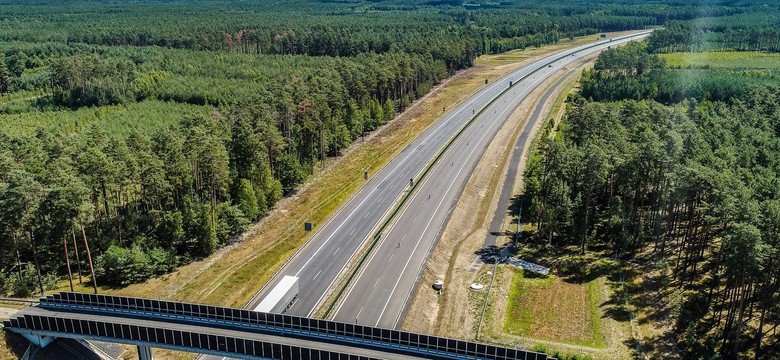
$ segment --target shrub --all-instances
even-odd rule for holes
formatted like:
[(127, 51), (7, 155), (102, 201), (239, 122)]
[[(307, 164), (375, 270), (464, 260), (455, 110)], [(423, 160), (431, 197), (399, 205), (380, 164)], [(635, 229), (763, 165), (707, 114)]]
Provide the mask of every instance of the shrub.
[(107, 251), (96, 259), (96, 275), (104, 284), (125, 286), (134, 283), (139, 283), (153, 276), (163, 274), (169, 272), (175, 267), (176, 263), (175, 257), (171, 252), (158, 248), (153, 248), (146, 250), (137, 244), (128, 249), (111, 245)]
[(21, 297), (23, 298), (30, 297), (36, 290), (38, 286), (37, 279), (37, 273), (34, 266), (28, 263), (23, 269), (21, 279), (18, 277), (12, 277), (13, 279), (11, 286), (12, 294), (17, 297)]

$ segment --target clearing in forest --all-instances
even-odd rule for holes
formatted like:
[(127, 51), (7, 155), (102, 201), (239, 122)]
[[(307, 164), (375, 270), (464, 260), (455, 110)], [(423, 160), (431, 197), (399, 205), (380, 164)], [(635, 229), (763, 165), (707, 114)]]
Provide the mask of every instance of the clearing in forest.
[(732, 69), (780, 69), (780, 54), (753, 52), (706, 52), (698, 53), (682, 52), (658, 55), (666, 60), (667, 66), (684, 68), (691, 67), (698, 68), (702, 67)]
[(76, 110), (64, 109), (39, 110), (30, 105), (44, 95), (26, 94), (30, 96), (22, 97), (18, 94), (0, 95), (0, 132), (10, 136), (26, 136), (42, 130), (61, 136), (76, 135), (83, 133), (92, 127), (97, 126), (107, 133), (120, 138), (125, 138), (134, 132), (145, 134), (152, 134), (158, 130), (178, 123), (184, 118), (198, 116), (209, 116), (215, 109), (209, 106), (194, 105), (154, 100), (150, 100), (134, 103), (96, 107), (83, 107)]
[(510, 334), (538, 339), (599, 348), (604, 346), (601, 328), (601, 316), (600, 305), (603, 301), (600, 290), (606, 280), (602, 277), (585, 282), (571, 282), (555, 276), (545, 277), (524, 276), (524, 271), (515, 269), (512, 276), (512, 285), (510, 290), (506, 317), (504, 323), (504, 331)]

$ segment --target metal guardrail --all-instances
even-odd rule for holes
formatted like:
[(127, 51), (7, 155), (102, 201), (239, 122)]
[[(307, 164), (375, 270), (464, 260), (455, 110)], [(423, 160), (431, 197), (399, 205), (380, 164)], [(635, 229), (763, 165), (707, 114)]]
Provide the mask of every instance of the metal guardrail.
[(444, 359), (469, 358), (506, 360), (514, 359), (545, 360), (549, 358), (545, 354), (414, 333), (287, 315), (263, 313), (240, 309), (159, 300), (103, 295), (72, 293), (60, 293), (41, 299), (39, 307), (63, 312), (84, 313), (179, 323), (291, 337), (319, 342), (324, 342), (414, 356)]
[(644, 32), (613, 38), (608, 41), (602, 41), (583, 47), (560, 52), (554, 59), (543, 63), (537, 68), (527, 74), (513, 80), (513, 76), (509, 75), (501, 78), (503, 80), (510, 79), (510, 85), (493, 98), (488, 103), (472, 116), (470, 120), (459, 129), (426, 166), (419, 177), (412, 185), (410, 190), (404, 195), (402, 199), (385, 219), (382, 224), (375, 233), (372, 242), (348, 277), (346, 282), (339, 290), (335, 299), (332, 300), (325, 313), (324, 318), (328, 318), (331, 312), (353, 280), (356, 275), (381, 238), (381, 234), (401, 209), (436, 163), (467, 128), (493, 104), (499, 98), (507, 92), (517, 83), (526, 79), (549, 65), (574, 54), (596, 47), (608, 44), (614, 41), (619, 41), (643, 36), (652, 32), (652, 30)]
[(0, 302), (7, 302), (20, 303), (24, 303), (30, 305), (37, 304), (37, 301), (31, 300), (30, 299), (12, 298), (0, 297)]
[(142, 346), (157, 347), (188, 351), (195, 349), (200, 352), (246, 358), (264, 358), (290, 360), (308, 359), (341, 360), (363, 360), (367, 357), (328, 351), (247, 339), (242, 337), (207, 334), (183, 330), (155, 328), (131, 324), (119, 324), (112, 322), (32, 315), (5, 320), (10, 330), (31, 331), (39, 335), (57, 337), (71, 337), (107, 340)]

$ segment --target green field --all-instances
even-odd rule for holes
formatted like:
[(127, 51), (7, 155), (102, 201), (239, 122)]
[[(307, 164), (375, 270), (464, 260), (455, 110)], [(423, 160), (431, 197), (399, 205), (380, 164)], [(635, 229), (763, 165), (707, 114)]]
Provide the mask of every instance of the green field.
[(707, 52), (697, 53), (680, 52), (676, 53), (664, 54), (659, 55), (666, 60), (667, 66), (685, 68), (690, 67), (699, 68), (703, 67), (733, 69), (780, 69), (780, 54), (772, 53), (748, 52)]
[(601, 302), (599, 288), (603, 278), (596, 278), (586, 283), (572, 283), (555, 276), (543, 278), (525, 278), (522, 270), (514, 270), (513, 281), (509, 295), (510, 302), (508, 306), (504, 329), (507, 333), (544, 340), (598, 348), (604, 347), (599, 306)]
[[(0, 132), (10, 136), (22, 136), (31, 134), (40, 129), (46, 130), (61, 135), (76, 135), (96, 125), (115, 137), (124, 138), (135, 131), (147, 134), (153, 133), (158, 129), (178, 123), (181, 119), (196, 115), (209, 115), (215, 110), (211, 107), (152, 100), (122, 105), (95, 107), (87, 107), (76, 110), (39, 111), (5, 114), (0, 113)], [(28, 100), (12, 100), (7, 103), (0, 102), (0, 110), (9, 103)]]

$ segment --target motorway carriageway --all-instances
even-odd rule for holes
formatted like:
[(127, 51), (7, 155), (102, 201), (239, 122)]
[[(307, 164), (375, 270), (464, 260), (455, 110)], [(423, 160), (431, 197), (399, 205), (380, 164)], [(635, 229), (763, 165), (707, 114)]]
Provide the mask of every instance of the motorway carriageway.
[(555, 72), (586, 55), (629, 40), (646, 36), (650, 32), (642, 32), (625, 37), (606, 39), (554, 54), (519, 69), (487, 86), (446, 113), (375, 174), (369, 174), (370, 178), (298, 251), (245, 307), (252, 308), (286, 275), (299, 276), (299, 298), (289, 310), (289, 314), (311, 317), (321, 304), (341, 272), (367, 239), (372, 238), (380, 223), (410, 187), (410, 178), (416, 181), (427, 165), (461, 128), (477, 114), (477, 118), (461, 135), (422, 181), (372, 255), (335, 312), (334, 320), (390, 328), (395, 328), (421, 268), (430, 249), (476, 164), (502, 124), (531, 90), (546, 80), (546, 76)]
[[(584, 57), (625, 41), (607, 40), (604, 44), (577, 52), (572, 56), (566, 56), (552, 63), (547, 64), (561, 55), (553, 55), (524, 68), (520, 72), (526, 74), (535, 69), (539, 71), (516, 83), (487, 107), (461, 135), (435, 164), (395, 218), (371, 256), (369, 261), (365, 263), (333, 316), (333, 320), (345, 322), (355, 321), (362, 324), (385, 328), (395, 328), (399, 323), (407, 302), (414, 289), (418, 276), (433, 245), (437, 239), (471, 174), (488, 146), (504, 123), (524, 99), (537, 87), (547, 81), (549, 76)], [(534, 128), (536, 122), (531, 121), (524, 123), (524, 131)], [(509, 85), (507, 79), (498, 83), (506, 89)], [(521, 75), (510, 79), (518, 79)]]

